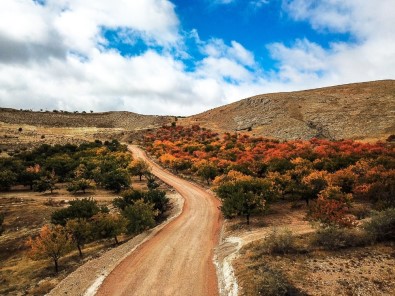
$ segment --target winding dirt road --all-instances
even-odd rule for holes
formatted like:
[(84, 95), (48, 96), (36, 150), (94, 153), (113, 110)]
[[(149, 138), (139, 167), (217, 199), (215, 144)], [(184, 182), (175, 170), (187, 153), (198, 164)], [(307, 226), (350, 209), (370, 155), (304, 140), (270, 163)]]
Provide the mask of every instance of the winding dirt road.
[(220, 227), (222, 219), (218, 209), (219, 201), (211, 194), (202, 188), (178, 177), (166, 171), (148, 159), (144, 151), (132, 145), (127, 148), (133, 153), (135, 158), (142, 158), (151, 164), (153, 173), (165, 182), (176, 189), (185, 199), (183, 213), (166, 226), (152, 238), (141, 246), (117, 266), (104, 281), (96, 295), (100, 296), (129, 295), (149, 296), (160, 295), (205, 296), (218, 295), (217, 277), (213, 261), (213, 251), (218, 242)]

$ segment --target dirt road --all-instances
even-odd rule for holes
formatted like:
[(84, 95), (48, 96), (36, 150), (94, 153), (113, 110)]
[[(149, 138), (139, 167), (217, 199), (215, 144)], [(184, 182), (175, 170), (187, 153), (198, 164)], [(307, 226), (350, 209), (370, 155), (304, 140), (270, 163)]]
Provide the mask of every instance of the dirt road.
[(185, 198), (183, 213), (170, 223), (155, 236), (145, 243), (117, 266), (104, 281), (96, 295), (134, 295), (145, 296), (164, 295), (203, 296), (218, 295), (217, 277), (213, 261), (213, 249), (217, 245), (221, 221), (220, 213), (218, 209), (219, 201), (211, 194), (202, 188), (178, 177), (164, 170), (159, 166), (149, 160), (142, 150), (134, 146), (128, 146), (129, 150), (133, 152), (135, 158), (142, 158), (151, 164), (153, 173), (165, 182), (172, 186)]

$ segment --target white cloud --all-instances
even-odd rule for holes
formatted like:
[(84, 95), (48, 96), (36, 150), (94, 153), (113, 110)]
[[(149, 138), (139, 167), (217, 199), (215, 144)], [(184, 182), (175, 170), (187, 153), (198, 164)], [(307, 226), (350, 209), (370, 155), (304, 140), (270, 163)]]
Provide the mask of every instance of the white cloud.
[[(47, 0), (45, 5), (40, 5), (30, 0), (0, 0), (0, 105), (4, 107), (74, 110), (126, 110), (148, 114), (191, 114), (260, 93), (292, 90), (358, 81), (395, 78), (395, 38), (393, 32), (395, 19), (391, 4), (394, 0), (384, 0), (373, 3), (367, 0), (353, 0), (347, 1), (329, 0), (317, 1), (303, 0), (283, 1), (283, 7), (295, 21), (308, 21), (317, 31), (348, 32), (353, 43), (331, 43), (327, 49), (302, 36), (290, 45), (279, 42), (267, 46), (271, 54), (278, 63), (278, 71), (262, 71), (254, 54), (236, 40), (226, 43), (221, 39), (201, 40), (196, 29), (186, 37), (181, 36), (181, 26), (172, 3), (167, 0), (136, 0), (132, 1)], [(160, 52), (150, 49), (133, 56), (122, 56), (117, 50), (105, 47), (108, 42), (103, 36), (103, 28), (115, 30), (124, 43), (133, 44), (142, 39), (146, 44), (163, 47)], [(184, 37), (194, 41), (204, 56), (198, 61), (179, 59), (186, 57)], [(193, 65), (193, 70), (187, 69), (186, 63), (192, 61)], [(262, 3), (267, 1), (251, 1)]]
[(318, 86), (360, 81), (394, 78), (395, 74), (395, 36), (392, 31), (395, 26), (394, 7), (394, 0), (385, 0), (378, 2), (366, 0), (351, 0), (347, 1), (333, 0), (314, 1), (310, 0), (288, 0), (283, 2), (283, 6), (293, 19), (301, 21), (308, 21), (316, 30), (350, 34), (351, 39), (356, 41), (351, 43), (339, 42), (334, 42), (326, 49), (317, 44), (305, 39), (296, 41), (292, 46), (287, 46), (281, 43), (276, 43), (268, 46), (273, 57), (279, 61), (280, 69), (279, 78), (292, 84), (297, 88)]

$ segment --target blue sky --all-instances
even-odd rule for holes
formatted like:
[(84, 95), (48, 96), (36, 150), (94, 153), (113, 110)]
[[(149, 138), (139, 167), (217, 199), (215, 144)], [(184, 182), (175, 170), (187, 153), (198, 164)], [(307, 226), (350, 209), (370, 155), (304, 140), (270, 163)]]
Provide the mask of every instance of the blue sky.
[(291, 91), (347, 83), (383, 79), (393, 79), (395, 75), (395, 0), (278, 0), (135, 0), (131, 1), (83, 0), (1, 0), (0, 5), (0, 106), (29, 109), (92, 110), (97, 111), (124, 110), (147, 114), (189, 115), (257, 94), (284, 91)]

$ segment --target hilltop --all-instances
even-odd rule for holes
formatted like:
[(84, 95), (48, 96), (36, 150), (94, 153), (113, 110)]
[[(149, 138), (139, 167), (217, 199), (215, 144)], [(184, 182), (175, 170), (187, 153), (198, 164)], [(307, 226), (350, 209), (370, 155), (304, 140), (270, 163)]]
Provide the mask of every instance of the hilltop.
[(182, 121), (185, 125), (193, 123), (219, 131), (249, 131), (253, 134), (272, 138), (287, 139), (308, 139), (313, 137), (333, 139), (382, 139), (395, 132), (395, 80), (378, 81), (343, 85), (302, 91), (258, 95), (204, 112), (187, 118)]
[(204, 127), (212, 129), (218, 132), (229, 132), (240, 131), (247, 132), (253, 135), (281, 139), (309, 139), (313, 137), (333, 139), (348, 139), (369, 140), (384, 139), (395, 132), (395, 80), (378, 81), (349, 84), (302, 91), (265, 94), (254, 96), (195, 115), (184, 118), (172, 116), (163, 116), (143, 115), (131, 112), (78, 113), (62, 112), (38, 112), (0, 108), (0, 123), (8, 125), (25, 125), (33, 127), (106, 129), (105, 133), (110, 133), (113, 128), (119, 132), (130, 132), (161, 127), (177, 120), (178, 125), (187, 125), (198, 124)]
[(85, 127), (108, 128), (121, 128), (127, 130), (136, 130), (148, 128), (154, 128), (174, 120), (174, 117), (170, 116), (163, 116), (143, 115), (131, 112), (119, 112), (87, 113), (78, 113), (62, 112), (58, 111), (54, 112), (37, 112), (25, 110), (18, 110), (7, 108), (0, 108), (0, 122), (11, 124), (23, 124), (35, 126), (62, 127)]

